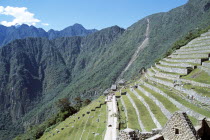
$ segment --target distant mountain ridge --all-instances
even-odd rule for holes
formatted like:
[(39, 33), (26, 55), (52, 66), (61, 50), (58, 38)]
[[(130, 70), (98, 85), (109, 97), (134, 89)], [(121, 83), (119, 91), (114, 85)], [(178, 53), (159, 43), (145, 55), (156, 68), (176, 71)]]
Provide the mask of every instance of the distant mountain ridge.
[(49, 39), (53, 39), (61, 37), (65, 37), (80, 36), (85, 36), (89, 34), (93, 33), (97, 31), (96, 29), (89, 29), (91, 30), (86, 29), (80, 24), (77, 23), (64, 29), (60, 31), (57, 31), (52, 29), (47, 32), (43, 29), (41, 28), (37, 28), (33, 26), (29, 26), (25, 24), (23, 24), (19, 26), (14, 26), (8, 27), (1, 25), (0, 26), (0, 46), (1, 46), (5, 45), (14, 40), (19, 39), (23, 39), (29, 37), (44, 37)]

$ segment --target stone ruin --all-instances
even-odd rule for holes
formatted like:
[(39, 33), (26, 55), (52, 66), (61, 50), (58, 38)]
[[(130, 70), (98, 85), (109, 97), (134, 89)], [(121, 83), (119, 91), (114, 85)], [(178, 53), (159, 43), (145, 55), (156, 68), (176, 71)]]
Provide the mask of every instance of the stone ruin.
[(132, 129), (128, 128), (127, 128), (123, 130), (121, 130), (119, 135), (118, 140), (139, 140), (139, 131), (138, 130), (136, 131)]
[(199, 121), (199, 125), (194, 127), (192, 123), (185, 112), (177, 111), (179, 112), (175, 112), (165, 125), (162, 130), (160, 129), (153, 129), (152, 132), (139, 132), (138, 130), (134, 130), (129, 128), (122, 130), (120, 132), (118, 139), (121, 140), (168, 140), (210, 140), (210, 119), (202, 118)]

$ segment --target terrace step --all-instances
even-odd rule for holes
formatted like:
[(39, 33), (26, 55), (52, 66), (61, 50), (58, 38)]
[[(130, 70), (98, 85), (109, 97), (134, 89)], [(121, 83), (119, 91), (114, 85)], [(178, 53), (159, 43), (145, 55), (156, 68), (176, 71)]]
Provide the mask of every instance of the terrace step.
[(183, 54), (181, 55), (173, 54), (168, 57), (173, 58), (185, 58), (185, 59), (190, 57), (193, 58), (209, 58), (209, 54), (204, 53), (206, 54)]
[[(170, 73), (165, 73), (160, 70), (160, 69), (153, 67), (150, 68), (156, 73), (154, 75), (158, 77), (163, 77), (176, 78), (180, 78), (180, 76), (181, 75), (177, 74), (172, 73), (174, 74)], [(153, 75), (152, 74), (152, 76), (153, 76)]]
[(187, 54), (185, 55), (189, 54), (187, 55), (194, 54), (203, 54), (210, 53), (210, 50), (195, 50), (193, 51), (176, 51), (172, 54), (179, 55)]
[(172, 63), (165, 61), (159, 61), (160, 64), (168, 66), (177, 67), (181, 67), (185, 68), (189, 67), (194, 68), (194, 65), (193, 64), (185, 63)]
[(209, 31), (203, 34), (201, 34), (201, 37), (208, 36), (210, 36), (210, 32)]
[(149, 97), (155, 102), (158, 107), (159, 105), (159, 107), (164, 115), (169, 119), (172, 115), (165, 107), (159, 100), (156, 99), (158, 98), (156, 98), (150, 93), (143, 89), (142, 87), (138, 86), (138, 89), (144, 94), (148, 97)]
[(206, 61), (208, 62), (203, 62), (202, 65), (203, 66), (210, 69), (210, 61)]
[(168, 79), (164, 80), (163, 78), (161, 79), (153, 77), (151, 77), (147, 76), (148, 79), (150, 80), (166, 86), (176, 89), (176, 90), (186, 94), (191, 97), (192, 96), (198, 101), (204, 104), (210, 105), (210, 99), (209, 97), (205, 97), (203, 96), (191, 89), (190, 90), (185, 88), (181, 85), (177, 85), (176, 83), (173, 83), (166, 80)]
[(201, 65), (202, 62), (207, 60), (209, 59), (192, 59), (188, 58), (184, 59), (175, 59), (167, 58), (162, 59), (169, 62), (174, 62), (187, 63), (192, 63)]
[(169, 67), (161, 65), (155, 64), (156, 67), (161, 70), (167, 72), (181, 74), (186, 75), (191, 71), (189, 69), (185, 68), (170, 67)]
[(183, 105), (174, 99), (169, 96), (158, 88), (151, 85), (145, 82), (144, 81), (144, 85), (154, 91), (160, 94), (165, 97), (175, 105), (176, 105), (176, 107), (183, 111), (184, 111), (191, 116), (195, 117), (197, 119), (204, 117), (202, 114), (198, 113)]
[(146, 131), (144, 126), (141, 120), (140, 113), (135, 103), (132, 98), (131, 98), (129, 93), (127, 93), (127, 97), (128, 97), (136, 112), (138, 119), (138, 120), (140, 127), (144, 133)]
[(152, 117), (153, 121), (155, 124), (157, 128), (162, 128), (162, 127), (159, 122), (156, 118), (154, 114), (152, 112), (149, 105), (147, 103), (142, 96), (139, 95), (134, 89), (130, 89), (131, 92), (135, 94), (138, 99), (142, 102), (149, 112), (150, 116)]
[(210, 43), (209, 39), (207, 38), (208, 39), (196, 40), (192, 40), (192, 41), (187, 44), (190, 45), (191, 45), (203, 43)]
[(178, 50), (175, 52), (180, 52), (193, 51), (205, 50), (209, 50), (210, 49), (210, 45), (202, 45), (204, 46), (192, 47), (182, 47)]
[(210, 68), (202, 66), (198, 66), (198, 69), (200, 69), (204, 71), (210, 75)]

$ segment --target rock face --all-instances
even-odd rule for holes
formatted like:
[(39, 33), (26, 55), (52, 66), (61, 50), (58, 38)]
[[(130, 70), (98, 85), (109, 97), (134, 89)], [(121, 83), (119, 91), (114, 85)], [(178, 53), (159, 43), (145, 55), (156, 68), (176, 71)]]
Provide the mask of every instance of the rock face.
[(0, 25), (0, 46), (6, 45), (8, 43), (16, 39), (23, 39), (29, 37), (42, 37), (50, 39), (53, 39), (63, 37), (81, 36), (85, 36), (92, 33), (96, 32), (98, 30), (94, 29), (88, 30), (83, 27), (83, 26), (79, 24), (75, 24), (72, 26), (70, 26), (60, 31), (50, 30), (47, 32), (41, 28), (37, 28), (33, 26), (29, 26), (25, 24), (22, 25), (18, 27), (13, 26), (9, 27), (6, 27), (2, 25)]

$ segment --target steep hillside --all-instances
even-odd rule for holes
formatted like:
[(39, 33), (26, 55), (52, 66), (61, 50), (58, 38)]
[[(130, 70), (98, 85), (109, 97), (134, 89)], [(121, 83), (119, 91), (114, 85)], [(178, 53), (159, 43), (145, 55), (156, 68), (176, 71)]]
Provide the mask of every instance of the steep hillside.
[[(76, 114), (70, 117), (57, 126), (46, 130), (41, 140), (43, 139), (55, 140), (60, 138), (65, 139), (80, 139), (84, 137), (87, 139), (97, 139), (95, 140), (103, 139), (108, 140), (117, 138), (120, 130), (129, 128), (143, 132), (139, 134), (150, 136), (152, 130), (160, 130), (165, 126), (167, 121), (171, 118), (173, 113), (177, 111), (185, 111), (194, 125), (197, 125), (198, 120), (205, 117), (210, 118), (210, 81), (208, 80), (210, 76), (209, 72), (210, 68), (210, 29), (209, 32), (205, 33), (174, 52), (169, 56), (161, 60), (149, 69), (142, 71), (142, 76), (134, 81), (129, 81), (126, 83), (118, 85), (118, 91), (113, 91), (109, 90), (109, 94), (101, 97)], [(106, 104), (107, 109), (101, 104), (104, 100)]]
[(70, 26), (60, 31), (56, 31), (52, 29), (47, 32), (41, 28), (37, 28), (33, 26), (29, 26), (25, 24), (24, 24), (20, 26), (14, 26), (8, 27), (1, 25), (0, 26), (0, 46), (6, 45), (8, 43), (16, 39), (23, 39), (29, 37), (42, 37), (50, 39), (53, 39), (62, 37), (81, 36), (85, 36), (89, 34), (93, 33), (97, 31), (96, 29), (89, 30), (85, 29), (82, 25), (78, 24), (74, 24), (73, 26)]
[[(50, 40), (41, 38), (30, 38), (14, 41), (5, 46), (0, 49), (0, 55), (1, 71), (0, 69), (1, 87), (0, 97), (1, 103), (0, 107), (2, 111), (0, 118), (2, 126), (0, 131), (2, 136), (13, 136), (11, 135), (7, 135), (8, 131), (13, 133), (12, 130), (17, 132), (22, 129), (13, 129), (16, 124), (23, 129), (23, 121), (26, 128), (31, 123), (37, 123), (44, 120), (43, 113), (50, 116), (56, 110), (52, 108), (52, 112), (48, 113), (44, 110), (39, 110), (40, 106), (44, 109), (54, 104), (54, 101), (63, 95), (57, 94), (62, 91), (67, 85), (73, 85), (78, 78), (81, 78), (84, 70), (88, 71), (94, 64), (98, 57), (100, 57), (100, 51), (107, 45), (118, 38), (123, 32), (125, 30), (115, 26), (100, 31), (86, 37), (82, 37), (62, 38), (54, 40)], [(38, 113), (37, 109), (42, 113), (31, 119), (31, 117)], [(68, 91), (68, 95), (73, 95), (74, 91)]]

